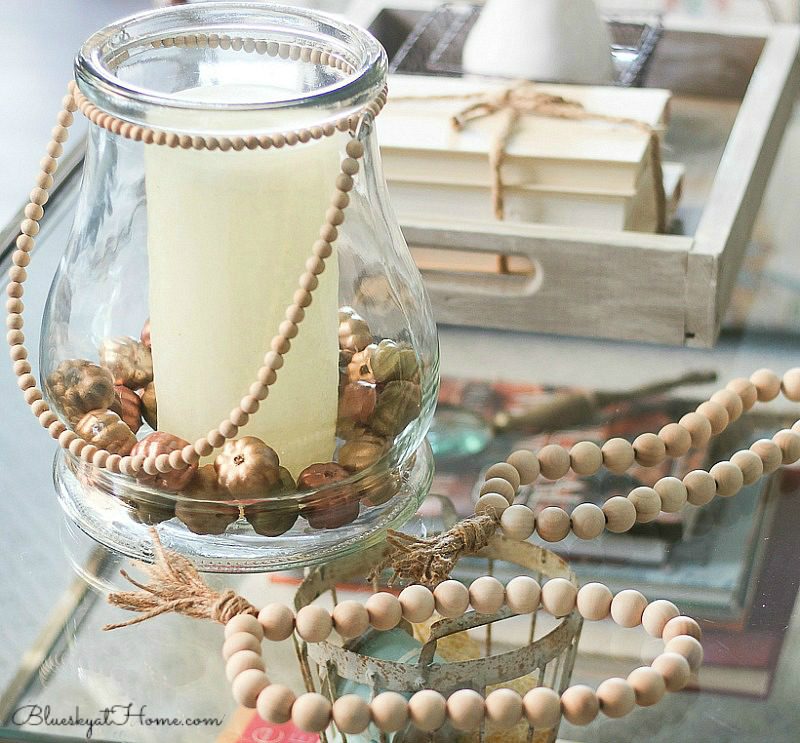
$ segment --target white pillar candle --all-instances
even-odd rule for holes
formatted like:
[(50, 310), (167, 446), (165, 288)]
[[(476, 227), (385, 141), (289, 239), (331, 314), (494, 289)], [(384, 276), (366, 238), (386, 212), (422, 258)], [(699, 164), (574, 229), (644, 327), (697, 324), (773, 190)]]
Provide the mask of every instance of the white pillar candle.
[[(247, 393), (292, 298), (334, 189), (344, 134), (292, 147), (266, 150), (218, 151), (145, 147), (151, 333), (159, 429), (193, 441), (217, 426)], [(281, 462), (296, 476), (307, 464), (330, 461), (334, 450), (338, 391), (338, 268), (335, 254), (329, 261), (304, 320), (266, 401), (239, 434), (258, 436), (278, 452)], [(253, 100), (253, 87), (219, 86), (186, 91), (183, 96), (206, 100)]]

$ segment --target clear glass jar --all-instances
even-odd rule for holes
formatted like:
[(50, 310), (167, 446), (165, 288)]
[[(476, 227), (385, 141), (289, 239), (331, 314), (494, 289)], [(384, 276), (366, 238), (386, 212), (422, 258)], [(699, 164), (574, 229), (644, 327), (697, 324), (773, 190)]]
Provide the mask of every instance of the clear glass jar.
[[(350, 133), (341, 133), (282, 148), (207, 150), (146, 144), (91, 126), (79, 201), (68, 248), (53, 282), (43, 321), (40, 364), (46, 398), (61, 419), (93, 444), (111, 442), (126, 454), (133, 442), (127, 428), (141, 441), (157, 430), (191, 443), (217, 426), (247, 393), (293, 294), (325, 214)], [(270, 394), (236, 438), (252, 436), (268, 445), (281, 460), (279, 481), (263, 477), (263, 447), (252, 447), (251, 488), (227, 487), (225, 449), (203, 459), (191, 479), (133, 478), (97, 469), (62, 450), (56, 457), (55, 480), (64, 510), (90, 536), (130, 556), (150, 555), (149, 525), (156, 524), (165, 546), (191, 556), (206, 570), (264, 570), (311, 564), (372, 544), (411, 515), (430, 486), (432, 463), (425, 439), (438, 392), (438, 345), (429, 302), (388, 200), (373, 123), (368, 117), (356, 134), (366, 149), (331, 256)], [(386, 56), (377, 41), (356, 26), (310, 11), (261, 3), (207, 3), (143, 13), (103, 29), (86, 42), (75, 61), (78, 89), (98, 108), (124, 121), (190, 137), (249, 137), (327, 125), (360, 111), (385, 86)], [(75, 391), (105, 377), (110, 370), (116, 397), (96, 410)], [(327, 66), (299, 48), (328, 53), (345, 64)]]

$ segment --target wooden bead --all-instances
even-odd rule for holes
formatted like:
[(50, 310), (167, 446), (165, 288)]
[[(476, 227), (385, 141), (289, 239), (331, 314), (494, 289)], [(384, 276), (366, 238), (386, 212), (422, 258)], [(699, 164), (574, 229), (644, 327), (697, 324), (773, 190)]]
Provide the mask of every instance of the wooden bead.
[(574, 445), (569, 452), (571, 467), (576, 474), (584, 476), (594, 474), (603, 466), (603, 457), (601, 449), (595, 443), (588, 441), (582, 441)]
[(741, 398), (736, 392), (725, 389), (716, 392), (711, 396), (710, 401), (718, 403), (724, 406), (729, 417), (729, 422), (733, 422), (739, 419), (743, 412), (743, 403)]
[(740, 450), (731, 456), (730, 461), (742, 471), (743, 479), (743, 484), (748, 485), (754, 483), (763, 475), (764, 467), (763, 463), (758, 455), (749, 450)]
[(630, 713), (636, 707), (636, 699), (634, 689), (625, 679), (617, 678), (609, 678), (599, 685), (596, 693), (601, 711), (610, 718), (620, 718)]
[(335, 700), (332, 709), (332, 720), (341, 733), (355, 735), (363, 732), (369, 726), (371, 719), (370, 708), (367, 702), (356, 694), (347, 694)]
[(637, 705), (644, 707), (651, 706), (660, 701), (666, 691), (666, 686), (663, 676), (649, 666), (645, 666), (636, 669), (630, 673), (627, 679), (634, 691)]
[(688, 662), (682, 655), (671, 652), (665, 652), (657, 657), (650, 666), (663, 677), (667, 691), (674, 692), (679, 691), (685, 687), (691, 676), (691, 670)]
[(800, 367), (796, 367), (787, 371), (783, 376), (781, 383), (781, 389), (785, 397), (791, 401), (796, 402), (800, 402)]
[(485, 700), (485, 711), (487, 720), (496, 728), (500, 730), (507, 730), (514, 727), (520, 722), (523, 712), (522, 696), (513, 689), (500, 687), (488, 694)]
[(781, 390), (781, 378), (770, 369), (762, 368), (753, 373), (750, 378), (751, 383), (754, 385), (757, 391), (758, 400), (762, 402), (768, 402), (777, 397)]
[(655, 483), (654, 488), (661, 500), (661, 511), (668, 513), (676, 513), (682, 510), (687, 501), (688, 495), (686, 487), (680, 479), (673, 477), (663, 477)]
[(687, 499), (690, 504), (697, 506), (702, 506), (709, 502), (715, 497), (717, 486), (713, 476), (703, 470), (694, 470), (685, 475), (682, 481), (687, 491)]
[(226, 639), (239, 632), (246, 632), (251, 634), (260, 642), (263, 638), (263, 632), (262, 627), (257, 618), (249, 614), (238, 614), (233, 617), (225, 624), (224, 635)]
[(538, 477), (540, 473), (540, 467), (538, 458), (534, 452), (527, 450), (516, 450), (505, 460), (516, 469), (519, 475), (521, 485), (527, 485), (533, 483)]
[[(533, 533), (536, 525), (535, 516), (532, 510), (528, 506), (521, 504), (506, 507), (502, 514), (500, 520), (500, 525), (505, 536), (510, 539), (517, 541), (526, 541)], [(491, 496), (482, 496), (485, 498)]]
[(582, 503), (575, 507), (571, 514), (571, 520), (572, 530), (576, 537), (585, 540), (596, 539), (605, 529), (605, 515), (600, 507), (591, 503)]
[(363, 604), (357, 601), (351, 600), (347, 600), (341, 602), (336, 605), (332, 613), (333, 627), (343, 639), (349, 639), (358, 637), (368, 630), (370, 624), (368, 612)]
[(475, 611), (482, 614), (494, 614), (502, 608), (505, 600), (505, 590), (503, 584), (498, 580), (491, 576), (481, 576), (471, 583), (469, 590), (470, 603)]
[(774, 443), (778, 445), (782, 453), (782, 464), (787, 465), (795, 464), (800, 458), (800, 435), (790, 429), (784, 429), (774, 434), (773, 439)]
[(256, 703), (256, 708), (259, 715), (263, 720), (277, 724), (286, 724), (291, 718), (292, 708), (296, 698), (294, 692), (286, 686), (279, 684), (271, 684), (259, 693)]
[(635, 453), (632, 444), (623, 438), (611, 438), (601, 448), (604, 466), (611, 472), (617, 474), (621, 474), (628, 470), (633, 464), (635, 460)]
[(261, 653), (261, 643), (254, 635), (248, 632), (239, 632), (232, 635), (225, 640), (222, 649), (222, 658), (227, 661), (233, 654), (245, 650), (249, 650), (259, 654)]
[(556, 618), (559, 618), (567, 615), (575, 608), (578, 590), (576, 586), (568, 580), (563, 578), (552, 578), (545, 583), (541, 590), (541, 602), (546, 611)]
[(341, 163), (340, 168), (343, 173), (352, 177), (359, 172), (359, 164), (356, 159), (350, 158), (345, 158)]
[(364, 154), (364, 145), (358, 140), (353, 138), (348, 141), (346, 147), (346, 151), (348, 156), (352, 158), (357, 159), (361, 158)]
[(686, 454), (692, 446), (692, 440), (690, 432), (678, 423), (669, 423), (659, 431), (658, 436), (664, 443), (665, 447), (666, 455), (671, 458), (678, 458)]
[(613, 496), (604, 502), (602, 510), (606, 518), (606, 528), (613, 533), (623, 533), (629, 531), (636, 522), (636, 509), (632, 502), (626, 498), (621, 496)]
[(744, 411), (750, 410), (757, 400), (757, 390), (750, 380), (745, 378), (734, 378), (726, 385), (726, 389), (736, 393), (740, 398), (742, 402)]
[(549, 480), (555, 481), (566, 475), (570, 468), (570, 457), (567, 451), (560, 446), (554, 444), (550, 444), (542, 448), (537, 455), (540, 467), (540, 472), (543, 477)]
[(467, 732), (476, 730), (480, 727), (485, 715), (484, 699), (482, 695), (471, 689), (461, 689), (452, 693), (447, 700), (446, 707), (450, 723), (456, 730)]
[(664, 628), (669, 621), (674, 618), (680, 616), (679, 610), (672, 602), (664, 600), (657, 600), (648, 604), (642, 615), (641, 623), (648, 634), (657, 638), (661, 638)]
[(322, 695), (314, 692), (308, 692), (299, 696), (294, 702), (291, 712), (291, 718), (293, 725), (303, 731), (313, 733), (321, 732), (327, 728), (331, 721), (332, 709), (330, 701)]
[(505, 602), (509, 609), (518, 614), (526, 614), (535, 612), (538, 608), (541, 595), (541, 589), (539, 583), (529, 576), (516, 576), (505, 586)]
[(667, 643), (675, 637), (682, 635), (687, 635), (693, 637), (699, 641), (702, 639), (702, 632), (698, 623), (690, 617), (683, 616), (679, 616), (668, 621), (663, 630), (662, 635), (663, 642)]
[(554, 728), (559, 724), (561, 716), (561, 710), (560, 697), (554, 690), (543, 686), (529, 690), (523, 697), (523, 706), (526, 717), (530, 725), (536, 730), (542, 730)]
[(708, 419), (711, 426), (712, 435), (717, 435), (726, 429), (730, 420), (726, 409), (720, 404), (716, 402), (707, 401), (700, 404), (696, 411)]
[(320, 606), (314, 605), (309, 605), (300, 609), (297, 613), (295, 619), (296, 630), (300, 637), (307, 642), (317, 643), (325, 641), (329, 636), (333, 628), (333, 622), (330, 614), (327, 610)]
[(761, 439), (750, 445), (750, 450), (760, 457), (763, 465), (763, 475), (769, 474), (778, 469), (782, 465), (783, 454), (779, 446), (773, 441), (769, 439)]
[(679, 424), (689, 432), (691, 440), (691, 446), (696, 449), (705, 447), (709, 441), (712, 435), (712, 429), (711, 424), (705, 416), (697, 412), (690, 412), (685, 415), (679, 420)]
[(403, 617), (410, 623), (419, 623), (427, 621), (431, 616), (435, 609), (435, 602), (432, 592), (422, 585), (415, 584), (407, 587), (400, 593), (399, 600), (402, 610)]
[(664, 441), (655, 434), (649, 433), (643, 433), (634, 440), (633, 445), (636, 460), (642, 467), (652, 467), (662, 463), (666, 456), (666, 449)]
[(426, 689), (415, 693), (408, 702), (408, 713), (413, 724), (419, 729), (425, 732), (432, 732), (443, 726), (446, 719), (446, 702), (443, 696), (437, 691)]
[(501, 462), (493, 465), (486, 470), (485, 476), (485, 480), (488, 481), (493, 478), (499, 478), (507, 481), (512, 486), (514, 493), (519, 489), (521, 482), (520, 474), (514, 466), (505, 462)]
[(436, 611), (443, 617), (459, 617), (465, 613), (469, 605), (470, 600), (469, 591), (460, 581), (450, 579), (443, 582), (436, 586), (433, 593), (435, 602)]
[(385, 592), (379, 592), (371, 595), (365, 603), (365, 607), (368, 613), (370, 624), (376, 629), (380, 631), (384, 631), (392, 629), (398, 625), (402, 618), (402, 607), (397, 597), (392, 594)]
[(233, 654), (226, 663), (225, 668), (226, 677), (230, 683), (241, 673), (246, 670), (253, 669), (265, 671), (265, 666), (261, 655), (249, 650), (244, 650)]
[(571, 526), (570, 518), (564, 509), (555, 506), (551, 506), (543, 509), (536, 517), (536, 530), (539, 536), (544, 540), (548, 542), (557, 542), (565, 538), (569, 533)]
[(561, 696), (561, 707), (564, 718), (573, 725), (586, 725), (596, 718), (599, 711), (599, 703), (596, 693), (590, 687), (583, 685), (575, 685), (566, 689)]
[(687, 661), (692, 672), (696, 673), (702, 664), (704, 653), (702, 646), (696, 638), (686, 635), (679, 635), (669, 640), (665, 645), (665, 652), (674, 652), (684, 657)]
[(243, 671), (234, 678), (231, 687), (233, 697), (237, 703), (246, 708), (254, 709), (258, 695), (269, 685), (269, 681), (264, 671), (256, 668), (252, 668)]
[(408, 718), (408, 704), (405, 698), (398, 692), (388, 691), (377, 695), (371, 702), (372, 719), (379, 730), (386, 733), (397, 732), (406, 726)]
[(269, 603), (260, 610), (258, 617), (264, 636), (267, 640), (275, 642), (287, 639), (291, 636), (294, 630), (294, 614), (288, 606), (278, 603)]
[(480, 495), (491, 493), (497, 493), (503, 496), (509, 504), (514, 502), (516, 492), (511, 483), (504, 479), (497, 477), (493, 477), (484, 482), (480, 489)]
[(647, 523), (657, 518), (661, 510), (661, 499), (659, 495), (653, 488), (643, 486), (633, 489), (627, 497), (633, 504), (636, 511), (636, 521), (639, 523)]
[(598, 621), (606, 619), (609, 615), (613, 598), (613, 594), (607, 586), (598, 582), (595, 582), (587, 584), (580, 588), (577, 594), (576, 605), (579, 612), (586, 620), (593, 621)]
[(729, 497), (734, 495), (740, 491), (743, 485), (743, 475), (741, 470), (735, 465), (730, 462), (719, 462), (709, 469), (709, 473), (714, 479), (716, 483), (716, 491), (718, 496), (725, 497)]
[(643, 613), (648, 604), (646, 597), (638, 591), (630, 589), (619, 592), (614, 597), (611, 604), (611, 615), (616, 624), (625, 628), (631, 628), (641, 625)]

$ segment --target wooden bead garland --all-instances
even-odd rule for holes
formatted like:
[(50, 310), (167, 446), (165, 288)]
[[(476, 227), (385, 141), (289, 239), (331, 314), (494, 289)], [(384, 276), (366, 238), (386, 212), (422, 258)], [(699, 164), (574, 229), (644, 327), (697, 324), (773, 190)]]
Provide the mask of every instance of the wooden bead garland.
[[(227, 622), (222, 653), (234, 698), (244, 706), (255, 707), (264, 719), (279, 724), (291, 719), (298, 728), (310, 732), (321, 732), (333, 721), (342, 732), (358, 735), (372, 722), (383, 732), (397, 732), (409, 720), (424, 732), (433, 732), (448, 722), (457, 730), (477, 730), (485, 719), (509, 729), (524, 716), (535, 729), (549, 729), (557, 723), (561, 714), (576, 726), (590, 723), (602, 709), (609, 717), (621, 717), (638, 706), (654, 705), (666, 691), (682, 690), (701, 662), (700, 628), (692, 618), (681, 616), (671, 602), (659, 600), (648, 603), (639, 591), (625, 590), (614, 596), (604, 584), (590, 583), (578, 590), (568, 579), (552, 578), (542, 587), (529, 576), (517, 576), (505, 587), (490, 575), (476, 579), (468, 589), (454, 580), (443, 581), (433, 592), (419, 584), (406, 587), (399, 599), (387, 593), (374, 593), (364, 605), (349, 600), (338, 604), (331, 613), (316, 604), (303, 607), (292, 620), (289, 608), (272, 603), (260, 611), (258, 620), (249, 615), (236, 615)], [(497, 613), (504, 603), (515, 613), (535, 612), (540, 606), (558, 618), (576, 609), (586, 621), (599, 621), (610, 615), (622, 627), (634, 627), (641, 623), (652, 636), (664, 639), (665, 649), (649, 667), (636, 668), (627, 679), (609, 679), (594, 690), (581, 684), (568, 688), (560, 695), (546, 687), (537, 687), (522, 697), (511, 689), (496, 689), (485, 698), (473, 690), (456, 691), (447, 699), (435, 690), (421, 690), (408, 701), (395, 692), (383, 692), (368, 702), (355, 695), (346, 695), (333, 702), (311, 691), (296, 697), (288, 688), (269, 684), (260, 653), (261, 638), (282, 640), (291, 625), (306, 642), (324, 642), (334, 626), (349, 636), (364, 632), (369, 624), (382, 631), (395, 628), (404, 616), (411, 621), (426, 622), (436, 609), (455, 617), (467, 609), (466, 599), (478, 613)]]

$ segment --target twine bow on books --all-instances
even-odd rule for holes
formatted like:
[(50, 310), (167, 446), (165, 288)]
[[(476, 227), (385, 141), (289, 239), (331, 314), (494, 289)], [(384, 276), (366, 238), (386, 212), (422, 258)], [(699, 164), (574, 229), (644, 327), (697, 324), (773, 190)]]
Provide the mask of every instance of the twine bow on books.
[(491, 189), (494, 215), (499, 221), (505, 218), (504, 186), (502, 175), (502, 168), (507, 155), (508, 144), (521, 117), (526, 116), (536, 116), (577, 121), (595, 121), (634, 127), (650, 136), (650, 155), (655, 189), (657, 230), (662, 233), (666, 228), (666, 197), (664, 192), (660, 142), (657, 131), (645, 122), (627, 117), (609, 115), (588, 111), (580, 102), (542, 91), (534, 82), (520, 81), (498, 91), (428, 96), (394, 96), (392, 101), (431, 100), (459, 100), (474, 101), (452, 117), (451, 121), (454, 129), (461, 132), (472, 121), (492, 116), (502, 116), (502, 123), (494, 134), (489, 151), (489, 161), (492, 173)]

